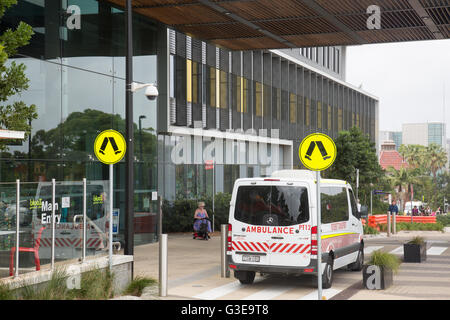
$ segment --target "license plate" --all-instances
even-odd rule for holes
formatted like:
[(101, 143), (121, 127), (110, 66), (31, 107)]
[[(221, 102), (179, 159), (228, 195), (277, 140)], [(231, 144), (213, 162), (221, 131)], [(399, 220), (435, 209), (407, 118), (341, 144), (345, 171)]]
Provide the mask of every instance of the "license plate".
[(260, 262), (260, 256), (254, 255), (243, 255), (242, 257), (242, 261), (245, 262)]

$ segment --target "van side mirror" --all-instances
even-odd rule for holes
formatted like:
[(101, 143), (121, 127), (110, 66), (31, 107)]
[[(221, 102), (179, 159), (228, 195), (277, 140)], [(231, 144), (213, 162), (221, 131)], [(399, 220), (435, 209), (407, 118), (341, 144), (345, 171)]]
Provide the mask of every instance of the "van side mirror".
[(368, 207), (365, 205), (361, 205), (360, 211), (358, 212), (359, 216), (360, 219), (362, 217), (365, 218), (368, 216)]

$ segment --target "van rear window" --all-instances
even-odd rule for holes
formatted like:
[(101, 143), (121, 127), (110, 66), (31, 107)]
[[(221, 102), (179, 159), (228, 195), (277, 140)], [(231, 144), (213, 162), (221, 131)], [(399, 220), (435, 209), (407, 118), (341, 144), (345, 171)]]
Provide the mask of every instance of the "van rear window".
[(289, 226), (306, 222), (309, 220), (309, 210), (307, 189), (303, 187), (277, 186), (242, 186), (238, 188), (234, 216), (236, 220), (249, 224), (256, 225), (285, 226)]

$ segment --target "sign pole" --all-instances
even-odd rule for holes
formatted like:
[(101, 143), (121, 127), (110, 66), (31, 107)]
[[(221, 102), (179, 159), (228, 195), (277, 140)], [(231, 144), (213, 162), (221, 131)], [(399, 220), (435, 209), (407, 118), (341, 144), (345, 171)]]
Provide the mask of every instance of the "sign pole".
[(212, 228), (212, 232), (214, 232), (214, 225), (215, 207), (215, 158), (213, 161), (213, 170), (212, 174), (213, 178), (213, 195), (212, 199), (213, 215)]
[(322, 300), (322, 286), (321, 259), (321, 253), (322, 255), (321, 246), (321, 210), (320, 187), (320, 171), (316, 171), (316, 179), (317, 207), (317, 270), (318, 278), (317, 276), (318, 282), (318, 300)]
[(112, 247), (113, 237), (113, 197), (113, 168), (113, 164), (109, 164), (109, 174), (110, 178), (109, 191), (110, 196), (109, 209), (109, 270), (112, 271), (112, 251), (113, 245)]
[[(323, 300), (322, 289), (322, 258), (321, 235), (321, 187), (320, 189), (321, 181), (320, 172), (326, 169), (332, 165), (336, 157), (337, 151), (334, 141), (328, 136), (322, 133), (313, 133), (304, 138), (300, 144), (299, 151), (299, 156), (300, 160), (305, 167), (316, 172), (316, 197), (317, 201), (316, 205), (317, 217), (316, 226), (317, 230), (316, 235), (317, 253), (317, 272), (318, 294), (318, 300)], [(327, 280), (331, 281), (332, 279), (327, 276)]]

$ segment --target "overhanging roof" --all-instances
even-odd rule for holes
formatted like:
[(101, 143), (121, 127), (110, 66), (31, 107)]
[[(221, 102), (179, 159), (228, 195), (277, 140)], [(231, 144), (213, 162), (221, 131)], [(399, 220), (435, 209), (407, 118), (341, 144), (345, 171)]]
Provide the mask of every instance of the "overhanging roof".
[[(450, 0), (445, 0), (132, 0), (134, 12), (150, 17), (190, 36), (233, 50), (265, 49), (362, 44), (444, 39), (450, 38)], [(367, 8), (373, 4), (381, 8), (381, 30), (368, 30), (367, 25), (368, 15)], [(125, 7), (125, 0), (107, 0), (120, 6)]]

